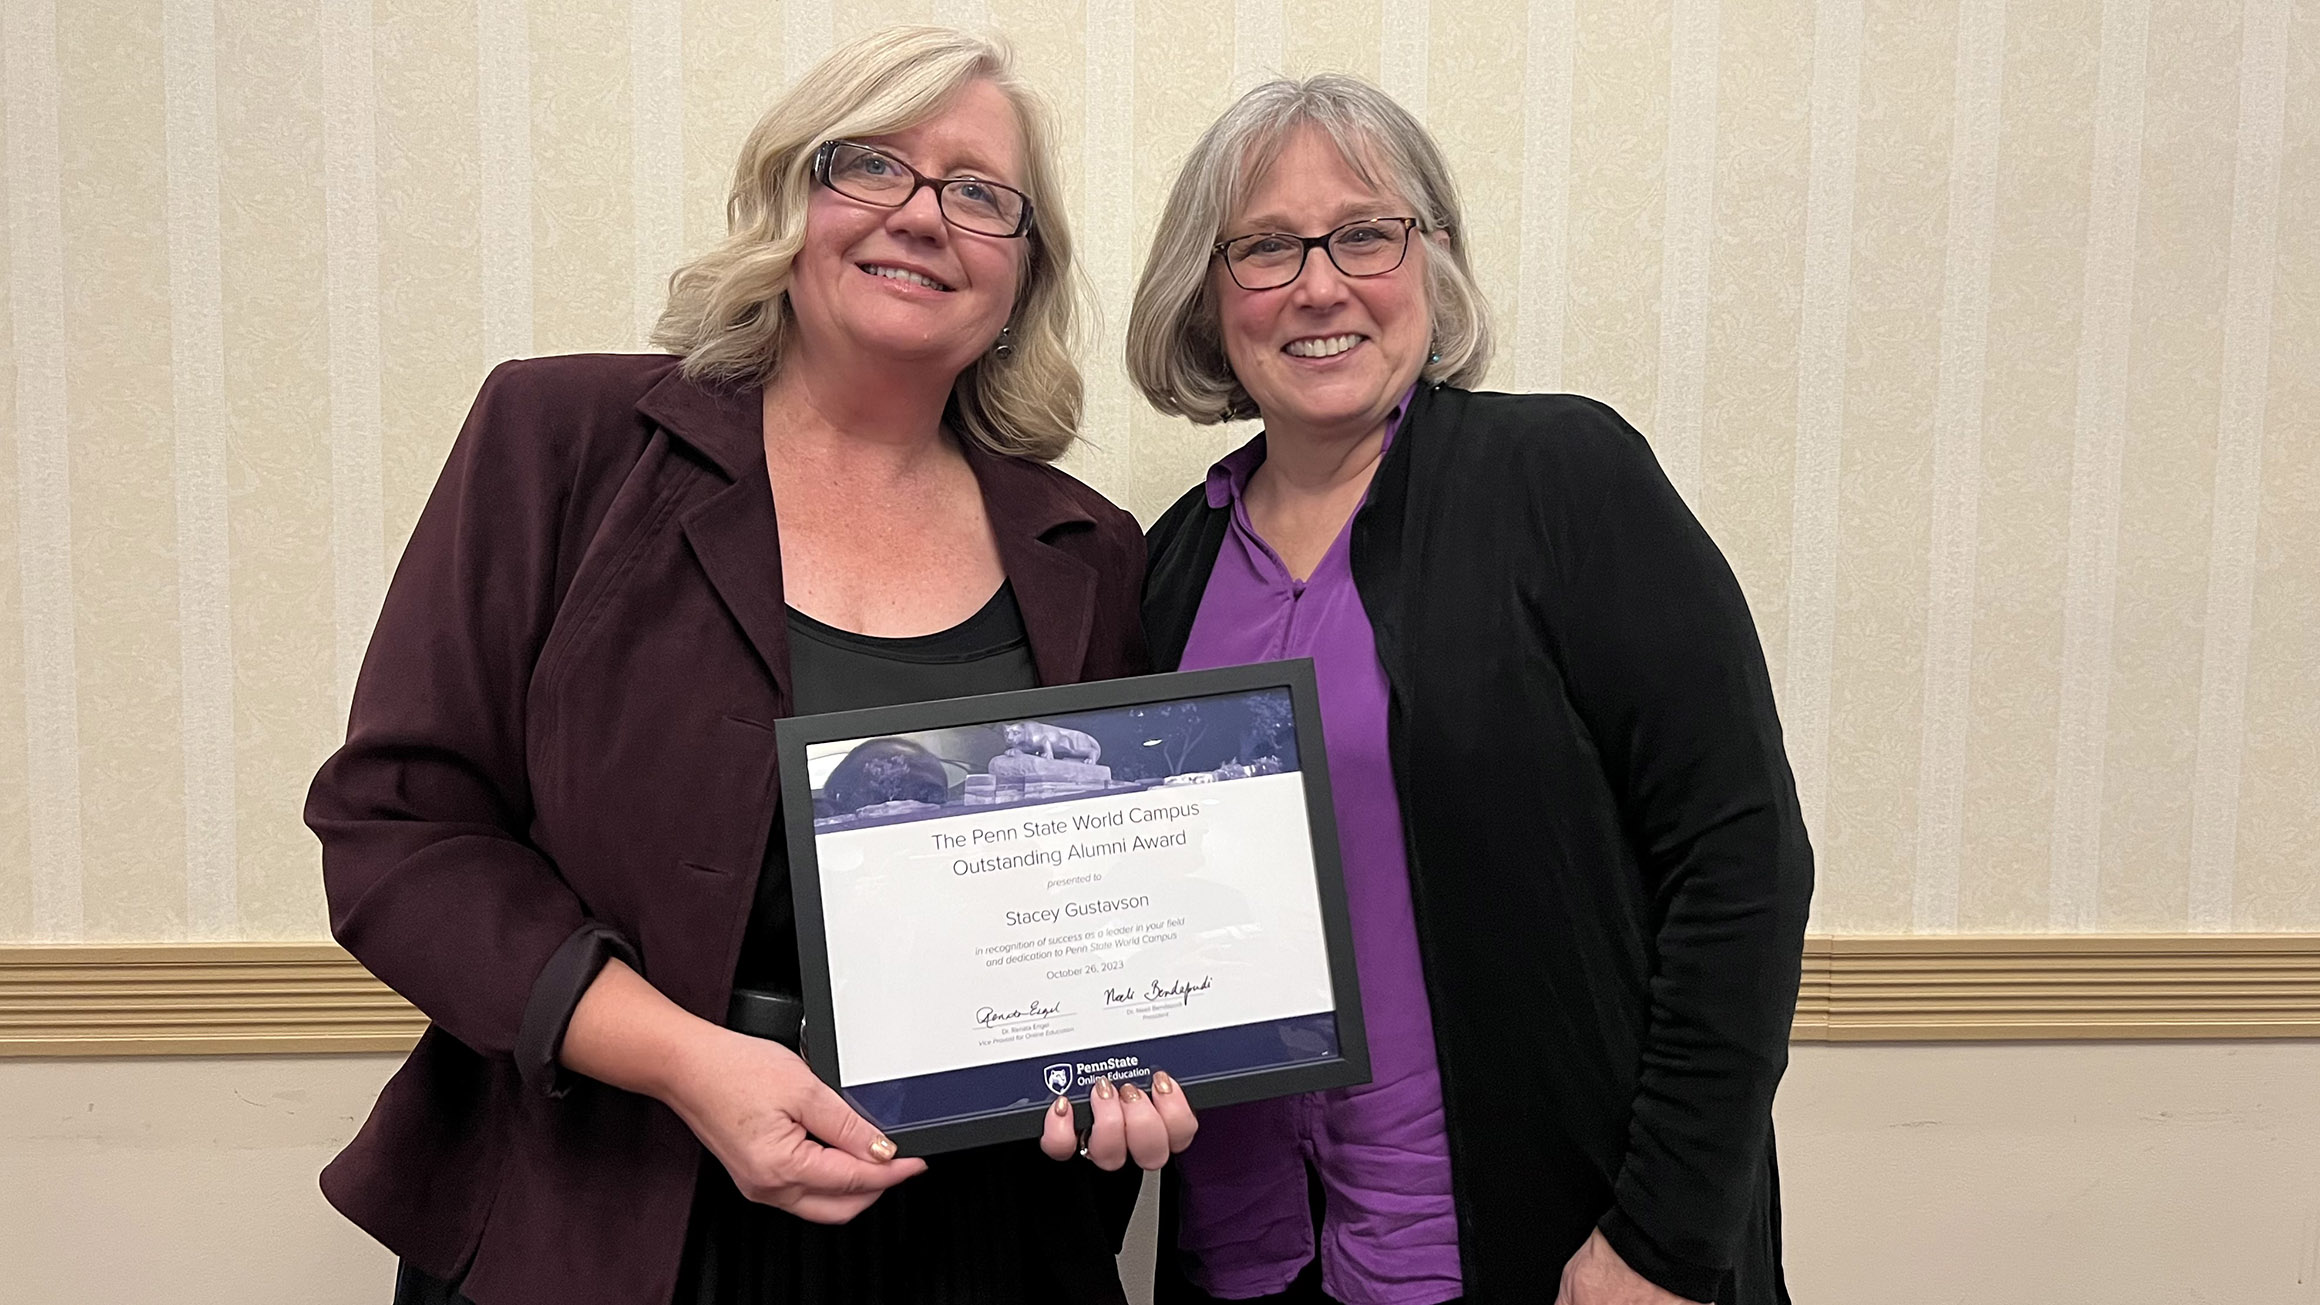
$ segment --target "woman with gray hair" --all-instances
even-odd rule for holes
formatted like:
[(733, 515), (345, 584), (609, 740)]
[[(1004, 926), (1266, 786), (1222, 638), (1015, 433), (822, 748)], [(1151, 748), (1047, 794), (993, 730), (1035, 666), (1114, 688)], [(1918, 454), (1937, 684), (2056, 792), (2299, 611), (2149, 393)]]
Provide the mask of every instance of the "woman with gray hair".
[(1164, 1206), (1163, 1302), (1213, 1299), (1423, 1305), (1452, 1300), (1607, 1305), (1784, 1303), (1770, 1103), (1787, 1058), (1812, 863), (1753, 622), (1732, 573), (1633, 429), (1604, 405), (1573, 396), (1475, 393), (1491, 355), (1486, 310), (1468, 261), (1458, 197), (1434, 141), (1390, 98), (1356, 78), (1325, 76), (1253, 89), (1201, 137), (1173, 188), (1139, 284), (1129, 328), (1129, 371), (1152, 404), (1200, 423), (1258, 417), (1264, 432), (1219, 463), (1153, 527), (1143, 615), (1161, 669), (1305, 656), (1315, 659), (1375, 1078), (1365, 1087), (1214, 1110), (1169, 1175)]
[(1016, 1301), (1125, 1305), (1114, 1259), (1138, 1182), (1192, 1136), (1192, 1112), (1163, 1074), (1150, 1092), (1098, 1084), (1083, 1148), (1068, 1103), (1045, 1114), (1045, 1141), (907, 1159), (798, 1058), (802, 1010), (772, 724), (778, 717), (1134, 674), (1147, 664), (1137, 614), (1142, 543), (1132, 518), (1049, 464), (1076, 437), (1081, 391), (1072, 345), (1073, 265), (1046, 112), (1001, 45), (952, 30), (906, 27), (837, 50), (788, 91), (747, 137), (732, 186), (728, 238), (677, 273), (652, 355), (545, 358), (504, 364), (486, 382), (404, 554), (365, 661), (344, 747), (321, 769), (309, 798), (336, 937), (433, 1022), (358, 1136), (322, 1177), (328, 1199), (402, 1259), (397, 1305), (745, 1305)]

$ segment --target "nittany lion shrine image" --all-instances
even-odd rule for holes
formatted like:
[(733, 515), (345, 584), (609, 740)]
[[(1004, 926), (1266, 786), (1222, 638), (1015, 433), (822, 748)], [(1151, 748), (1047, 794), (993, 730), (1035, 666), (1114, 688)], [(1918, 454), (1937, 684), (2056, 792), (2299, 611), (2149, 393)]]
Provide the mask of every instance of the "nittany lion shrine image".
[(0, 18), (0, 626), (0, 896), (0, 1303), (164, 1305), (2320, 1305), (2320, 222), (2320, 5), (2292, 0), (860, 0), (3, 0)]

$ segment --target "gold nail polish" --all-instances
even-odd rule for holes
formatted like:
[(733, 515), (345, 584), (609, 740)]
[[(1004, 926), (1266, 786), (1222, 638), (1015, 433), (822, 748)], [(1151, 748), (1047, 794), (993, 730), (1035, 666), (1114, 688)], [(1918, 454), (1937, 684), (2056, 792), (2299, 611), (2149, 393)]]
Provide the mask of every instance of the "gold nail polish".
[(1176, 1090), (1176, 1086), (1171, 1078), (1164, 1073), (1156, 1071), (1153, 1076), (1153, 1090), (1155, 1094), (1171, 1094)]
[(884, 1137), (879, 1137), (870, 1145), (869, 1149), (874, 1159), (880, 1162), (885, 1162), (893, 1159), (897, 1150), (895, 1144), (890, 1140)]
[(1060, 1118), (1068, 1116), (1071, 1112), (1071, 1104), (1067, 1097), (1059, 1094), (1056, 1099), (1051, 1109), (1051, 1113)]
[(1101, 1099), (1108, 1100), (1114, 1099), (1117, 1095), (1117, 1090), (1109, 1078), (1098, 1078), (1092, 1090), (1094, 1095)]

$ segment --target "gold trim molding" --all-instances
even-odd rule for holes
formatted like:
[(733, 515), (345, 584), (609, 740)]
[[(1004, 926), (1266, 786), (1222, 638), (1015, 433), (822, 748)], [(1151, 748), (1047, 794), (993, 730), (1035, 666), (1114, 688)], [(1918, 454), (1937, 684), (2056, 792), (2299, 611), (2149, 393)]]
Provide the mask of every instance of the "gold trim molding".
[(0, 944), (0, 1056), (130, 1056), (406, 1052), (414, 1044), (426, 1020), (334, 944), (323, 942), (231, 942), (210, 944)]
[[(1794, 1036), (1800, 1042), (2320, 1038), (2320, 935), (2203, 934), (1895, 937), (1819, 936), (1808, 938)], [(0, 944), (0, 1057), (322, 1054), (406, 1051), (425, 1020), (332, 943), (238, 942), (206, 944)]]
[(2014, 936), (1808, 937), (1794, 1036), (1799, 1041), (1942, 1041), (2320, 1038), (2320, 935), (2264, 934), (2022, 935)]

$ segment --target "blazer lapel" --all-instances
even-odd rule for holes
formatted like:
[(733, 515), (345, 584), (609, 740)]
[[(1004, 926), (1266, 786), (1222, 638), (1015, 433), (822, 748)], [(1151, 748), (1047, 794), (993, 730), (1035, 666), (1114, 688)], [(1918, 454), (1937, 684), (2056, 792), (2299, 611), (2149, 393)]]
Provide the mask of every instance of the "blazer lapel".
[(738, 480), (684, 514), (681, 527), (717, 595), (734, 617), (775, 682), (778, 711), (786, 715), (790, 711), (791, 691), (787, 642), (787, 613), (782, 589), (778, 531), (769, 482), (761, 461), (755, 475)]
[(997, 533), (1001, 557), (1015, 593), (1042, 686), (1078, 682), (1081, 678), (1092, 629), (1097, 579), (1092, 567), (1040, 540), (1002, 530)]
[(1051, 532), (1095, 523), (1093, 517), (1071, 500), (1044, 467), (990, 453), (968, 444), (967, 455), (979, 482), (1004, 571), (1013, 587), (1041, 685), (1073, 683), (1083, 678), (1095, 611), (1097, 576), (1093, 566), (1049, 542)]
[(734, 618), (774, 681), (778, 712), (788, 714), (792, 702), (777, 521), (762, 441), (761, 391), (755, 387), (728, 389), (701, 385), (673, 371), (638, 403), (639, 411), (664, 430), (706, 455), (731, 483), (684, 513), (680, 525), (714, 590)]

